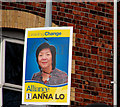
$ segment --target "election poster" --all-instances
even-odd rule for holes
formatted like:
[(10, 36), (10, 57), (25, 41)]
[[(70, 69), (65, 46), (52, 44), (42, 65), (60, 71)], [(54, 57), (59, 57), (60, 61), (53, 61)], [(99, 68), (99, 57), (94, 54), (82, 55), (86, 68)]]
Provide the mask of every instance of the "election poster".
[(25, 40), (24, 53), (23, 72), (23, 79), (22, 98), (22, 104), (49, 105), (69, 105), (70, 103), (70, 96), (71, 78), (71, 74), (72, 54), (72, 43), (73, 27), (45, 27), (41, 28), (27, 28), (25, 34)]

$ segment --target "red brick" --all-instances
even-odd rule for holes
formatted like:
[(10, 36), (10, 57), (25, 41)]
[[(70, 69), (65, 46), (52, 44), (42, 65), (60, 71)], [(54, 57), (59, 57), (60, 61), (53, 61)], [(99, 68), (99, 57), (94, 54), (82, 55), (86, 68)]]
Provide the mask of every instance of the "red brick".
[[(113, 96), (109, 94), (107, 94), (107, 97), (112, 98)], [(109, 93), (111, 93), (109, 91), (111, 90), (106, 91)]]
[(81, 89), (75, 88), (75, 92), (83, 93), (83, 90)]
[(92, 31), (91, 28), (84, 26), (84, 30), (91, 31)]
[(94, 27), (95, 29), (96, 25), (92, 23), (87, 23), (87, 26), (92, 27)]
[(54, 15), (57, 15), (57, 11), (52, 11), (53, 16)]
[[(91, 42), (89, 40), (85, 40), (85, 44), (90, 44)], [(89, 53), (91, 53), (89, 49), (88, 52)]]
[(96, 15), (90, 14), (87, 16), (90, 18), (96, 19)]
[(96, 55), (91, 55), (91, 58), (98, 60), (98, 56)]
[(79, 5), (81, 7), (86, 7), (86, 4), (84, 4), (80, 2)]
[(98, 6), (98, 3), (96, 2), (90, 2), (90, 4), (97, 6)]
[(78, 29), (82, 29), (84, 27), (80, 25), (76, 25), (77, 30)]
[(93, 59), (88, 59), (88, 62), (91, 63)]
[(113, 10), (109, 10), (110, 15), (111, 14), (114, 14), (114, 11)]
[(75, 15), (74, 14), (74, 19), (81, 20), (81, 16)]
[(87, 8), (92, 9), (94, 9), (94, 6), (90, 5), (87, 5)]
[(75, 101), (77, 101), (82, 102), (82, 98), (76, 97), (75, 96)]
[(45, 13), (46, 10), (44, 9), (40, 9), (42, 10), (40, 11)]
[(6, 6), (5, 9), (10, 10), (14, 9), (15, 8)]
[(78, 55), (77, 60), (84, 61), (85, 61), (85, 58), (79, 56)]
[(84, 76), (84, 80), (86, 80), (85, 84), (89, 84), (88, 79), (89, 81), (89, 76), (91, 76), (91, 73), (87, 73), (90, 75), (88, 76)]
[(73, 78), (71, 78), (71, 82), (75, 83), (75, 79)]
[(81, 21), (80, 24), (86, 26), (87, 26), (87, 22), (83, 21)]
[(26, 5), (32, 5), (32, 2), (25, 2)]
[(84, 48), (89, 49), (90, 49), (91, 46), (89, 45), (84, 45)]
[(106, 9), (109, 9), (113, 10), (113, 6), (110, 6), (106, 5)]
[(86, 35), (84, 35), (84, 39), (92, 40), (92, 38), (90, 36)]
[(73, 6), (71, 5), (67, 5), (66, 3), (65, 7), (69, 9), (73, 9)]
[(95, 10), (101, 11), (102, 9), (102, 8), (97, 6), (96, 8), (95, 6)]
[(85, 84), (88, 85), (90, 83), (87, 81), (85, 81)]
[(97, 20), (91, 19), (89, 19), (89, 22), (97, 24)]
[(105, 80), (105, 84), (109, 84), (111, 83), (107, 80)]
[(95, 36), (96, 34), (93, 32), (87, 32), (87, 35), (91, 36)]
[(80, 75), (76, 75), (77, 80), (78, 79), (81, 79), (81, 76)]
[(86, 62), (85, 61), (84, 66), (89, 67), (91, 67), (91, 64), (90, 64)]
[(10, 2), (2, 2), (2, 5), (6, 5), (9, 6), (10, 4)]
[(75, 74), (71, 74), (71, 77), (74, 78), (75, 78)]
[(72, 59), (75, 60), (77, 59), (77, 56), (72, 56)]
[(81, 93), (75, 93), (76, 98), (77, 97), (81, 97)]
[(64, 8), (60, 8), (60, 11), (63, 12), (66, 10)]
[(63, 16), (65, 16), (65, 13), (61, 12), (58, 12), (58, 15)]
[(58, 2), (52, 2), (52, 6), (53, 5), (57, 6)]
[(65, 4), (63, 3), (59, 3), (59, 6), (64, 7), (65, 7)]
[(83, 66), (85, 64), (83, 62), (77, 61), (76, 60), (76, 65), (80, 65)]
[(36, 7), (39, 7), (41, 5), (38, 3), (36, 3)]
[(61, 27), (62, 26), (66, 26), (68, 24), (65, 22), (60, 22)]
[(106, 70), (106, 66), (99, 66), (99, 69)]
[(99, 29), (94, 29), (93, 27), (92, 32), (99, 33)]
[(79, 69), (79, 66), (75, 65), (75, 69)]
[(2, 5), (2, 9), (5, 9), (5, 6)]
[(87, 31), (81, 30), (80, 33), (83, 34), (87, 34)]
[(33, 1), (32, 6), (36, 6), (36, 3), (34, 2)]
[(67, 26), (73, 26), (73, 28), (75, 28), (75, 24), (69, 23), (67, 23)]
[(101, 29), (105, 28), (101, 25), (96, 25), (96, 28)]
[(37, 11), (41, 11), (41, 9), (39, 8), (34, 7), (34, 10)]
[(57, 10), (56, 6), (52, 6), (52, 10)]
[(89, 9), (83, 8), (82, 7), (82, 11), (85, 12), (89, 12)]
[(78, 15), (82, 14), (81, 13), (80, 11), (74, 11), (73, 9), (73, 14)]
[(82, 20), (85, 21), (89, 22), (89, 18), (83, 17), (82, 16)]
[(85, 40), (83, 39), (82, 38), (80, 42), (82, 43), (85, 43)]
[(72, 82), (71, 85), (73, 87), (77, 87), (75, 88), (79, 87), (79, 85), (75, 83)]
[(88, 72), (84, 72), (85, 77), (86, 76), (90, 76), (90, 73)]
[(113, 19), (108, 19), (109, 24), (110, 23), (114, 23)]
[(85, 17), (88, 17), (88, 13), (85, 13)]
[(72, 55), (75, 55), (74, 52), (75, 51), (72, 51)]
[(83, 75), (83, 71), (79, 70), (75, 70), (76, 75), (77, 74), (79, 74)]
[(73, 32), (75, 33), (79, 33), (81, 31), (78, 29), (73, 28)]
[(78, 6), (79, 6), (79, 3), (75, 2), (71, 2), (71, 5)]
[(42, 3), (42, 5), (41, 3), (39, 7), (45, 8), (46, 7), (45, 4)]
[(65, 14), (65, 16), (69, 18), (73, 18), (73, 15), (69, 14)]
[(75, 10), (81, 11), (81, 7), (74, 7), (74, 11)]
[(85, 13), (83, 12), (80, 13), (81, 16), (85, 16)]

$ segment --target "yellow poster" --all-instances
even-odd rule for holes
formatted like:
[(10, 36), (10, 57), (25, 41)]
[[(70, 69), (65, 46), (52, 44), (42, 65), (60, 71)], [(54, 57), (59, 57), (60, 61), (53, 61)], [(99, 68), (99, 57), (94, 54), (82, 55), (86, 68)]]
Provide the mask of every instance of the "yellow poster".
[(70, 103), (70, 92), (71, 76), (71, 72), (72, 52), (72, 36), (73, 28), (71, 27), (46, 27), (42, 28), (30, 28), (26, 29), (25, 39), (24, 56), (23, 76), (23, 81), (22, 100), (22, 104), (26, 104), (45, 105), (69, 105)]

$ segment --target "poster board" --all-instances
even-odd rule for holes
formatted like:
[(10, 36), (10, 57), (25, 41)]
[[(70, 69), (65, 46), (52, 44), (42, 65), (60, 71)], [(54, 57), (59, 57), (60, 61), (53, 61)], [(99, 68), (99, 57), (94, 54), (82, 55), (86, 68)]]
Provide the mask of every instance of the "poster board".
[(23, 72), (23, 79), (22, 98), (22, 104), (26, 104), (45, 105), (69, 105), (70, 103), (70, 96), (71, 78), (71, 74), (72, 54), (72, 43), (73, 27), (44, 27), (42, 28), (27, 28), (25, 34), (25, 40), (24, 53)]

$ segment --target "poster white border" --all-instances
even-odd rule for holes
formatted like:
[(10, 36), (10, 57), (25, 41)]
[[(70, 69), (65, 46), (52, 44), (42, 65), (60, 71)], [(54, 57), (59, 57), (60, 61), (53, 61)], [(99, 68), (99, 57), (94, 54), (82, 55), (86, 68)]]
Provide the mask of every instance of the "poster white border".
[[(34, 105), (32, 104), (37, 105), (70, 105), (70, 98), (71, 84), (71, 76), (72, 62), (72, 40), (73, 36), (72, 38), (73, 32), (73, 27), (65, 26), (67, 27), (47, 27), (33, 28), (26, 28), (25, 35), (25, 40), (24, 51), (23, 66), (23, 78), (22, 93), (22, 104), (30, 105)], [(69, 29), (70, 31), (70, 35), (69, 39), (70, 37), (69, 42), (69, 55), (68, 70), (68, 88), (67, 95), (68, 93), (67, 98), (67, 103), (61, 103), (47, 102), (24, 102), (24, 97), (25, 89), (24, 91), (25, 87), (25, 73), (26, 63), (26, 59), (27, 45), (27, 39), (28, 31), (43, 30), (63, 30), (64, 29)]]

